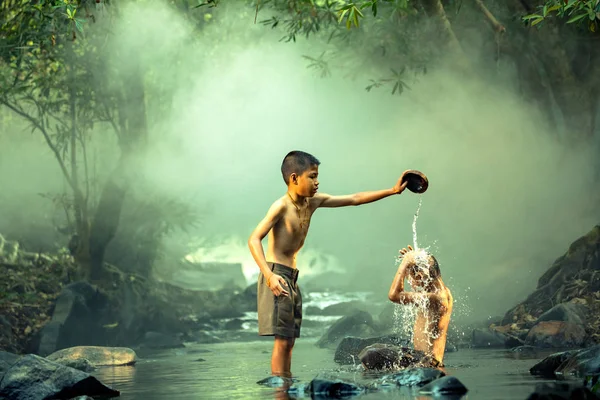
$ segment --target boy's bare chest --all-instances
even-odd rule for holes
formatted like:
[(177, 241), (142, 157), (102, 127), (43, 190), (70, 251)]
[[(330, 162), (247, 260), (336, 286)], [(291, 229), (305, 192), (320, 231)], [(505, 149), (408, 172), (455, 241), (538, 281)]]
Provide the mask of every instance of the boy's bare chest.
[(312, 211), (308, 208), (298, 210), (290, 208), (286, 212), (281, 220), (280, 229), (292, 237), (300, 239), (305, 237), (309, 229), (312, 215)]

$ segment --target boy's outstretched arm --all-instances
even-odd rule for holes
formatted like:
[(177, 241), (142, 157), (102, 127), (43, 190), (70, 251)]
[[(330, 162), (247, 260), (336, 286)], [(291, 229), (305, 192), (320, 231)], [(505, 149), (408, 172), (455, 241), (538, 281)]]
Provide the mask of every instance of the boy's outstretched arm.
[(408, 182), (401, 183), (405, 173), (403, 173), (393, 188), (374, 191), (361, 192), (349, 195), (334, 196), (326, 194), (318, 194), (314, 196), (317, 201), (317, 207), (329, 207), (327, 208), (350, 206), (356, 206), (369, 203), (380, 200), (389, 196), (402, 193), (406, 187)]
[(248, 244), (252, 255), (259, 268), (266, 280), (267, 285), (276, 296), (283, 294), (287, 296), (289, 293), (283, 287), (287, 286), (284, 279), (271, 271), (267, 263), (262, 245), (262, 241), (264, 238), (282, 216), (285, 210), (284, 204), (282, 200), (277, 200), (269, 209), (265, 217), (258, 224), (248, 239)]

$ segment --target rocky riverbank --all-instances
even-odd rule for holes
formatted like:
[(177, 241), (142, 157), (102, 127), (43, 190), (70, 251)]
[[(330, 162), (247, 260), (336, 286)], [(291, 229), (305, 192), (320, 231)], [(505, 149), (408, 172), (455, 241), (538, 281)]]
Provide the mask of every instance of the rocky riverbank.
[(18, 243), (9, 241), (0, 236), (0, 298), (0, 349), (19, 354), (29, 353), (46, 355), (63, 348), (82, 345), (113, 346), (180, 347), (184, 341), (217, 342), (227, 338), (213, 336), (210, 332), (220, 328), (232, 330), (243, 323), (244, 311), (256, 311), (256, 293), (253, 284), (247, 289), (232, 287), (216, 291), (200, 291), (188, 290), (163, 282), (148, 280), (136, 275), (124, 273), (114, 266), (105, 265), (109, 276), (104, 286), (100, 287), (81, 280), (78, 274), (79, 269), (67, 251), (54, 254), (32, 253), (20, 248)]
[(540, 277), (536, 290), (523, 301), (512, 308), (503, 316), (492, 321), (487, 327), (473, 330), (472, 345), (476, 347), (513, 347), (524, 345), (540, 348), (573, 348), (594, 346), (600, 342), (600, 224), (589, 232), (572, 243), (566, 253), (557, 259), (549, 269)]

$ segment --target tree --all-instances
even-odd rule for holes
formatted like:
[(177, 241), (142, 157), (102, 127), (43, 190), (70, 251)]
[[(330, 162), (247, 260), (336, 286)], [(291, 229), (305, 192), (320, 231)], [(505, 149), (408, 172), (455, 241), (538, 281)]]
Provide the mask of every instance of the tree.
[[(3, 3), (0, 22), (2, 31), (6, 33), (1, 44), (0, 67), (3, 90), (0, 94), (0, 103), (28, 122), (33, 132), (40, 133), (54, 154), (72, 194), (66, 201), (69, 230), (72, 236), (69, 246), (76, 259), (84, 268), (84, 276), (100, 279), (106, 248), (116, 233), (126, 193), (133, 180), (139, 159), (144, 153), (147, 135), (143, 77), (138, 64), (127, 70), (111, 70), (108, 54), (97, 44), (108, 35), (104, 21), (94, 24), (96, 17), (85, 1), (46, 1), (33, 3), (12, 1)], [(93, 134), (97, 137), (109, 128), (116, 134), (121, 151), (114, 169), (105, 180), (97, 199), (90, 196), (91, 181), (87, 149)], [(109, 82), (108, 76), (119, 76), (119, 82)]]
[[(387, 84), (391, 85), (393, 93), (401, 93), (406, 86), (406, 74), (410, 72), (422, 72), (450, 58), (461, 69), (486, 77), (495, 74), (495, 66), (501, 59), (514, 64), (518, 72), (521, 94), (544, 111), (549, 120), (560, 126), (562, 120), (569, 135), (568, 140), (587, 140), (595, 134), (599, 84), (597, 38), (597, 26), (600, 9), (597, 0), (514, 0), (504, 1), (496, 0), (465, 2), (450, 0), (373, 0), (366, 1), (325, 0), (260, 0), (250, 2), (261, 16), (262, 23), (273, 28), (282, 27), (285, 32), (282, 40), (294, 41), (299, 37), (319, 36), (331, 45), (332, 51), (306, 57), (310, 67), (330, 71), (329, 64), (340, 49), (355, 52), (359, 59), (379, 60), (393, 70), (390, 76), (372, 80), (367, 90)], [(474, 61), (472, 55), (466, 53), (467, 29), (476, 29), (485, 41), (488, 58)], [(200, 6), (216, 6), (225, 1), (204, 1)], [(589, 31), (580, 29), (580, 25), (586, 25)]]

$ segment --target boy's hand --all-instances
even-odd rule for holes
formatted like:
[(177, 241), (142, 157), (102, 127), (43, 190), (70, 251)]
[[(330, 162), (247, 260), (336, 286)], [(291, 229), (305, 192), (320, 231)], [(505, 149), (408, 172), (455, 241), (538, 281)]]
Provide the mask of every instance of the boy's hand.
[(288, 297), (289, 292), (283, 288), (288, 286), (285, 280), (281, 276), (276, 274), (271, 274), (267, 281), (267, 285), (272, 292), (275, 296), (279, 296), (282, 294)]
[(398, 180), (396, 184), (393, 189), (395, 194), (401, 194), (404, 190), (406, 187), (408, 183), (408, 181), (402, 182), (407, 171), (404, 171), (401, 176)]
[(398, 258), (401, 258), (412, 257), (412, 256), (411, 252), (414, 250), (411, 245), (407, 245), (407, 248), (404, 248), (399, 251), (399, 255)]

